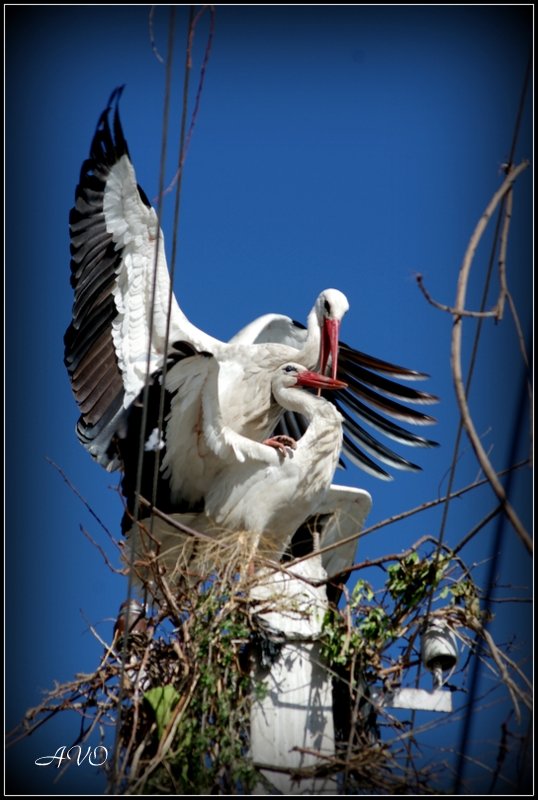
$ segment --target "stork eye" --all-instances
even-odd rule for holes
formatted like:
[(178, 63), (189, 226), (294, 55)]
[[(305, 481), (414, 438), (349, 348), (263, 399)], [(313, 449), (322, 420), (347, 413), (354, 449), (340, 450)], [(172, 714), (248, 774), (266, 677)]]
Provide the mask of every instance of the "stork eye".
[(324, 304), (324, 309), (327, 314), (330, 314), (331, 310), (331, 307), (329, 301), (325, 299)]
[(283, 369), (285, 370), (283, 371), (289, 373), (293, 373), (297, 372), (297, 370), (294, 366), (290, 365), (286, 365)]

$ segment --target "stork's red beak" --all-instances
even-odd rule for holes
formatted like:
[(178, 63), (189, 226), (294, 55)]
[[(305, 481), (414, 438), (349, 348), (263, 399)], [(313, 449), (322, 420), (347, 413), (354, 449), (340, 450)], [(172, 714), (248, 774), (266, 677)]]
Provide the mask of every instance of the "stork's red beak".
[(331, 319), (325, 319), (323, 326), (321, 335), (320, 358), (320, 372), (324, 374), (330, 357), (331, 359), (331, 375), (334, 380), (336, 378), (338, 363), (338, 355), (339, 337), (340, 321)]
[(300, 372), (297, 378), (297, 385), (308, 388), (327, 389), (342, 389), (347, 388), (347, 384), (344, 382), (321, 374), (313, 371)]

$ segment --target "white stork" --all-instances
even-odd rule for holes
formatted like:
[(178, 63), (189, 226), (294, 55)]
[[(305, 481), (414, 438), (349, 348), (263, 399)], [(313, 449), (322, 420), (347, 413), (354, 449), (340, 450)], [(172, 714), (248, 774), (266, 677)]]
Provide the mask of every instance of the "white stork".
[[(218, 398), (219, 361), (213, 357), (194, 356), (197, 372), (206, 374), (201, 391), (203, 413), (200, 423), (205, 452), (216, 460), (218, 466), (206, 491), (203, 512), (172, 515), (175, 520), (200, 532), (220, 539), (229, 534), (246, 533), (250, 540), (250, 551), (279, 562), (295, 533), (315, 515), (332, 518), (332, 528), (324, 523), (323, 547), (342, 536), (338, 520), (339, 512), (349, 513), (353, 502), (353, 531), (358, 532), (371, 506), (370, 494), (357, 489), (350, 504), (349, 490), (331, 486), (342, 444), (342, 417), (333, 404), (324, 398), (308, 392), (304, 388), (337, 390), (345, 388), (341, 381), (314, 372), (299, 364), (287, 363), (270, 372), (271, 391), (279, 405), (289, 411), (299, 413), (307, 420), (306, 432), (292, 447), (275, 448), (243, 436), (225, 424)], [(178, 554), (184, 556), (185, 537), (166, 521), (154, 518), (150, 539), (160, 543), (160, 564), (166, 566), (169, 576), (175, 573)], [(330, 569), (344, 568), (332, 552), (325, 562)], [(346, 567), (353, 562), (347, 549), (343, 555)], [(129, 534), (137, 543), (139, 535), (135, 527)], [(178, 570), (184, 573), (185, 561)], [(136, 545), (138, 554), (144, 549)]]
[(344, 389), (343, 382), (316, 373), (299, 364), (288, 363), (277, 368), (271, 376), (271, 392), (278, 404), (288, 411), (301, 414), (307, 421), (306, 431), (292, 448), (284, 448), (281, 452), (239, 434), (225, 424), (217, 398), (217, 363), (214, 359), (209, 368), (208, 381), (203, 397), (204, 420), (203, 425), (204, 436), (209, 448), (223, 463), (205, 498), (205, 512), (222, 530), (247, 531), (261, 537), (260, 551), (278, 561), (296, 530), (315, 513), (330, 487), (339, 459), (342, 443), (342, 417), (333, 404), (324, 398), (304, 391), (305, 387), (324, 389)]
[[(157, 216), (137, 182), (120, 122), (118, 106), (122, 89), (116, 89), (99, 121), (88, 158), (82, 165), (74, 208), (70, 212), (71, 250), (71, 281), (74, 291), (73, 319), (65, 334), (65, 361), (81, 414), (77, 427), (78, 436), (93, 457), (110, 471), (136, 462), (142, 422), (140, 405), (149, 365), (151, 402), (142, 440), (156, 449), (144, 458), (160, 460), (158, 496), (169, 512), (201, 507), (208, 485), (202, 458), (196, 463), (201, 378), (186, 355), (206, 350), (219, 361), (218, 399), (225, 424), (238, 433), (261, 443), (275, 433), (277, 448), (282, 436), (299, 439), (305, 428), (304, 419), (290, 410), (275, 431), (282, 410), (271, 396), (269, 374), (280, 364), (291, 361), (324, 371), (327, 364), (349, 387), (334, 392), (334, 400), (344, 418), (344, 455), (379, 477), (391, 477), (363, 451), (397, 468), (416, 470), (420, 468), (388, 449), (357, 422), (360, 418), (382, 433), (407, 445), (430, 446), (436, 443), (408, 431), (378, 413), (375, 407), (392, 417), (420, 425), (435, 422), (431, 417), (406, 407), (390, 397), (409, 403), (433, 403), (437, 397), (405, 387), (383, 375), (410, 380), (426, 377), (422, 373), (395, 366), (341, 344), (338, 355), (339, 323), (349, 307), (344, 294), (332, 288), (320, 293), (305, 327), (281, 315), (267, 315), (249, 325), (226, 344), (193, 326), (172, 296), (168, 338), (167, 319), (170, 282)], [(166, 412), (162, 434), (158, 432), (157, 396), (161, 391), (160, 369), (169, 367), (164, 387)], [(128, 498), (135, 490), (134, 476), (125, 474), (124, 485)], [(143, 478), (143, 486), (150, 486), (149, 464)], [(156, 241), (158, 255), (154, 271)]]

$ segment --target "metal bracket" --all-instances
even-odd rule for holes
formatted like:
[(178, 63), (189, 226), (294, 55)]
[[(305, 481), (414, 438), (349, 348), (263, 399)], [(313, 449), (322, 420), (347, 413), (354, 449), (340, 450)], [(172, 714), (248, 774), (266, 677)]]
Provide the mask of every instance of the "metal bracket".
[(380, 705), (384, 707), (403, 708), (414, 710), (421, 710), (441, 712), (450, 712), (453, 710), (452, 701), (452, 693), (446, 690), (436, 689), (430, 692), (422, 689), (408, 688), (401, 688), (392, 692), (380, 695), (379, 698)]

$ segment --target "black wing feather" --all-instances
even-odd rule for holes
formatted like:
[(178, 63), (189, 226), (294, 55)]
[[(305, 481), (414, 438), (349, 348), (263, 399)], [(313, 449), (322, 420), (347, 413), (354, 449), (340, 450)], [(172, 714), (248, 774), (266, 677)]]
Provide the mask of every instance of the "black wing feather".
[[(406, 429), (393, 421), (394, 419), (415, 425), (428, 425), (437, 422), (432, 416), (408, 407), (402, 403), (420, 405), (438, 403), (438, 397), (425, 391), (420, 391), (398, 382), (395, 378), (407, 381), (423, 380), (429, 377), (426, 373), (393, 364), (354, 349), (344, 343), (340, 343), (337, 377), (348, 384), (347, 389), (328, 392), (324, 396), (335, 405), (342, 415), (344, 432), (341, 465), (345, 468), (347, 460), (375, 477), (389, 481), (393, 477), (373, 459), (400, 470), (419, 471), (422, 467), (404, 458), (389, 448), (365, 429), (358, 421), (365, 423), (378, 433), (404, 445), (418, 447), (435, 447), (438, 443)], [(303, 434), (306, 429), (306, 421), (297, 414), (287, 411), (282, 416), (275, 433), (289, 435), (298, 438), (297, 433)], [(305, 327), (296, 322), (299, 328)]]
[[(75, 203), (69, 214), (71, 262), (71, 284), (74, 290), (72, 320), (64, 336), (64, 360), (71, 382), (73, 392), (81, 413), (77, 426), (77, 434), (81, 442), (99, 462), (109, 470), (118, 468), (121, 464), (110, 443), (114, 435), (126, 422), (122, 404), (124, 393), (123, 383), (112, 338), (112, 327), (117, 311), (112, 293), (121, 261), (121, 252), (116, 249), (110, 233), (108, 233), (104, 213), (104, 193), (110, 170), (128, 150), (119, 119), (118, 103), (124, 87), (120, 87), (112, 93), (107, 106), (101, 115), (90, 148), (90, 157), (83, 162), (75, 195)], [(113, 136), (110, 124), (110, 114), (114, 107)]]

